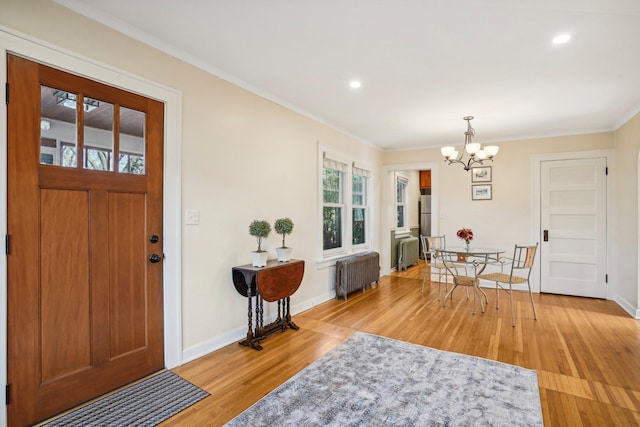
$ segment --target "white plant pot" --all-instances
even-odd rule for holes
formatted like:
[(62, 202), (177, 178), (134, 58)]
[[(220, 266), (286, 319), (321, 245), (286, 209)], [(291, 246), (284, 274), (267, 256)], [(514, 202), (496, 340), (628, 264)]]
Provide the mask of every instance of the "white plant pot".
[(259, 252), (255, 251), (253, 252), (252, 253), (252, 265), (255, 267), (263, 267), (267, 265), (267, 262), (268, 252), (266, 251)]
[(280, 247), (276, 249), (278, 260), (280, 262), (287, 262), (291, 260), (291, 256), (292, 250), (294, 248), (286, 247)]

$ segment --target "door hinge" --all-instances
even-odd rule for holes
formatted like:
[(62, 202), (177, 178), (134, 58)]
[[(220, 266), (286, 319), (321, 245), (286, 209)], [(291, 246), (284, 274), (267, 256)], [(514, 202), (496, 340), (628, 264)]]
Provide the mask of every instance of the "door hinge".
[(608, 283), (608, 274), (605, 274), (605, 283)]
[(608, 175), (608, 167), (605, 167), (605, 175)]
[(10, 384), (7, 384), (6, 387), (6, 405), (9, 405), (10, 403)]
[(9, 88), (10, 86), (8, 82), (5, 85), (5, 91), (6, 105), (10, 104), (9, 103)]
[(9, 255), (10, 251), (10, 236), (7, 234), (5, 237), (5, 251), (6, 255)]

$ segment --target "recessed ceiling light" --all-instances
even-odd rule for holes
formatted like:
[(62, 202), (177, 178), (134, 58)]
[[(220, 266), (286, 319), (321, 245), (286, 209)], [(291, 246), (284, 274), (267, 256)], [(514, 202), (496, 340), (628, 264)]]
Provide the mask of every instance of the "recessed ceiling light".
[(560, 34), (556, 36), (555, 36), (552, 41), (553, 44), (562, 44), (566, 43), (571, 39), (571, 35), (567, 34)]
[(349, 86), (353, 89), (357, 89), (361, 87), (362, 86), (361, 82), (357, 80), (354, 80), (350, 82)]

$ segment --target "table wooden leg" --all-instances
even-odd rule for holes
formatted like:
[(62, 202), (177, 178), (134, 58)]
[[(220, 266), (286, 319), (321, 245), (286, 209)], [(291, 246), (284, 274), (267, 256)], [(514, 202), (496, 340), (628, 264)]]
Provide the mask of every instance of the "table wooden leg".
[(285, 306), (284, 308), (285, 303), (284, 300), (279, 300), (277, 301), (278, 309), (278, 314), (277, 318), (275, 322), (280, 327), (281, 331), (285, 331), (287, 326), (285, 312)]
[(263, 318), (264, 314), (263, 299), (259, 293), (256, 297), (257, 301), (256, 302), (257, 321), (256, 328), (256, 334), (258, 338), (264, 336), (264, 320)]
[[(258, 327), (257, 323), (254, 331), (253, 324), (253, 320), (252, 315), (253, 313), (251, 299), (252, 296), (249, 293), (248, 298), (248, 328), (247, 335), (246, 339), (239, 342), (239, 344), (244, 346), (248, 346), (259, 351), (262, 350), (263, 347), (259, 345), (258, 340), (259, 342), (258, 331)], [(256, 316), (257, 316), (258, 306), (258, 301), (256, 301)], [(256, 322), (258, 322), (258, 318), (256, 317)]]
[(290, 309), (290, 297), (286, 297), (286, 303), (285, 301), (286, 307), (286, 314), (287, 326), (295, 330), (297, 330), (300, 328), (291, 320)]

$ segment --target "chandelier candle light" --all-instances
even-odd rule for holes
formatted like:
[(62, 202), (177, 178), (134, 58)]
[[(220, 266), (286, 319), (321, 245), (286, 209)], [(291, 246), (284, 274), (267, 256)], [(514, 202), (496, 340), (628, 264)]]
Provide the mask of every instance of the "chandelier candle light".
[[(441, 153), (448, 164), (459, 163), (463, 165), (464, 170), (468, 171), (475, 164), (483, 164), (483, 160), (488, 160), (493, 161), (499, 150), (498, 146), (493, 145), (482, 148), (480, 144), (472, 141), (476, 131), (471, 127), (470, 122), (474, 117), (472, 116), (466, 116), (463, 118), (467, 123), (468, 128), (465, 134), (465, 139), (464, 146), (458, 152), (454, 146), (446, 146), (441, 148)], [(463, 160), (464, 150), (471, 157), (467, 160)]]

